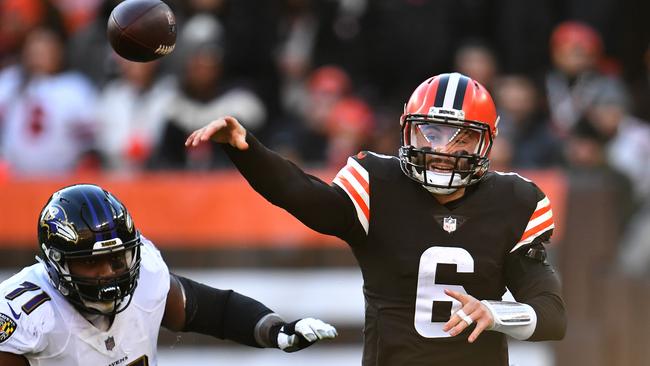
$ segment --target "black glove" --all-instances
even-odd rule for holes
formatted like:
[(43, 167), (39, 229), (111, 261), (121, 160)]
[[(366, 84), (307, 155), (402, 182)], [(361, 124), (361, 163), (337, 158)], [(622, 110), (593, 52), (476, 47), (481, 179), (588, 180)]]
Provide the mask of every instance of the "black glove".
[(338, 335), (336, 329), (332, 326), (318, 319), (310, 318), (304, 318), (285, 324), (280, 324), (274, 325), (271, 329), (271, 338), (277, 341), (277, 347), (286, 352), (294, 352), (305, 348), (322, 339), (333, 339)]

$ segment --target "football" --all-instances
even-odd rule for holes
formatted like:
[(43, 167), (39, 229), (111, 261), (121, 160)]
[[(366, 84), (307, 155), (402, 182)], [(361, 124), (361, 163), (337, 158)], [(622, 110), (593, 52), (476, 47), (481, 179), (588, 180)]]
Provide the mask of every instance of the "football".
[(159, 0), (126, 0), (116, 6), (112, 11), (109, 18), (107, 28), (107, 34), (110, 44), (117, 54), (126, 59), (138, 62), (148, 62), (164, 56), (172, 52), (175, 47), (177, 30), (175, 17), (168, 5)]

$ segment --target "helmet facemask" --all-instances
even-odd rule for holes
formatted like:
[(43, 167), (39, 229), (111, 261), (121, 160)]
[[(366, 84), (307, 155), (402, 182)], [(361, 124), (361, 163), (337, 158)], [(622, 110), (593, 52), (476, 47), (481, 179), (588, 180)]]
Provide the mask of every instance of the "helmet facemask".
[(401, 133), (402, 145), (399, 152), (402, 169), (407, 176), (423, 185), (426, 189), (435, 194), (450, 194), (459, 189), (477, 183), (489, 165), (488, 155), (492, 144), (492, 136), (489, 125), (483, 123), (445, 118), (433, 117), (426, 115), (409, 114), (405, 117)]
[[(139, 274), (140, 262), (140, 239), (138, 235), (134, 240), (122, 244), (119, 238), (96, 243), (97, 249), (65, 253), (54, 248), (47, 248), (43, 246), (45, 257), (45, 263), (51, 278), (58, 290), (76, 307), (82, 311), (92, 314), (114, 315), (125, 310), (129, 305), (136, 287)], [(115, 264), (115, 275), (108, 277), (87, 276), (71, 273), (70, 262), (76, 261), (87, 262), (86, 266), (104, 260), (108, 260), (112, 262), (120, 262)], [(106, 249), (100, 247), (107, 242), (115, 243)]]

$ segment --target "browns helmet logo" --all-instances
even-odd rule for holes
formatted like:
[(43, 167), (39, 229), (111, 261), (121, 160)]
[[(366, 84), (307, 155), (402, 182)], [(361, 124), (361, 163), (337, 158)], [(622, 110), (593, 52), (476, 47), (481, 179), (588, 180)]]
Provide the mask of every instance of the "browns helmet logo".
[(78, 240), (78, 235), (73, 225), (67, 220), (67, 216), (63, 208), (55, 204), (53, 204), (44, 211), (40, 220), (40, 226), (46, 228), (48, 237), (57, 236), (65, 240), (76, 244)]
[(0, 343), (2, 343), (8, 339), (15, 331), (17, 327), (16, 323), (13, 319), (6, 315), (0, 312)]

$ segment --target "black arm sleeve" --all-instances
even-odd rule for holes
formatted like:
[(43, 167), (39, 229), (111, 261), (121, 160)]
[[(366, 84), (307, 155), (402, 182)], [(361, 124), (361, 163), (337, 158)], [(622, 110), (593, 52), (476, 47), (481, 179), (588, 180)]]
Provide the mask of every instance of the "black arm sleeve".
[(345, 238), (355, 225), (355, 210), (353, 205), (342, 190), (330, 185), (315, 177), (304, 172), (294, 164), (262, 145), (251, 133), (247, 132), (246, 140), (250, 147), (242, 152), (226, 144), (222, 144), (224, 149), (237, 168), (253, 188), (270, 202), (286, 210), (310, 228), (321, 233)]
[(273, 312), (263, 304), (253, 299), (240, 294), (231, 290), (222, 290), (213, 288), (183, 277), (175, 275), (183, 286), (185, 297), (185, 326), (183, 331), (200, 333), (213, 336), (222, 339), (228, 339), (243, 344), (255, 347), (263, 347), (255, 341), (255, 328), (261, 318)]
[[(567, 319), (565, 308), (561, 293), (561, 287), (559, 279), (553, 268), (542, 258), (536, 255), (532, 258), (525, 254), (530, 252), (534, 254), (545, 250), (540, 243), (509, 254), (506, 260), (506, 282), (508, 287), (517, 301), (528, 304), (535, 310), (537, 317), (537, 323), (534, 333), (527, 341), (561, 340), (565, 335)], [(534, 248), (534, 252), (529, 251)]]

